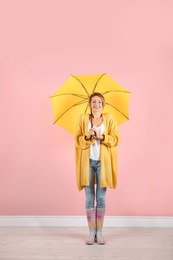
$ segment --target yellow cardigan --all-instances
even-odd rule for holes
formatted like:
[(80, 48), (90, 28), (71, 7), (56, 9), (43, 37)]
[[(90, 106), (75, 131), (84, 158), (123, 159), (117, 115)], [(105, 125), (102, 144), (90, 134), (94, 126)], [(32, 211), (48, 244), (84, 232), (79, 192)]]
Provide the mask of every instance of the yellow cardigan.
[[(115, 188), (117, 183), (117, 146), (119, 142), (119, 135), (118, 128), (116, 122), (114, 118), (111, 114), (106, 113), (102, 114), (105, 129), (103, 134), (105, 135), (104, 141), (100, 141), (100, 148), (101, 170), (101, 181), (100, 186), (103, 187)], [(82, 190), (85, 186), (89, 186), (89, 167), (90, 149), (90, 145), (95, 141), (93, 140), (86, 141), (84, 137), (88, 135), (88, 128), (89, 114), (82, 114), (79, 119), (77, 126), (75, 138), (75, 146), (76, 168), (76, 179), (78, 190)]]

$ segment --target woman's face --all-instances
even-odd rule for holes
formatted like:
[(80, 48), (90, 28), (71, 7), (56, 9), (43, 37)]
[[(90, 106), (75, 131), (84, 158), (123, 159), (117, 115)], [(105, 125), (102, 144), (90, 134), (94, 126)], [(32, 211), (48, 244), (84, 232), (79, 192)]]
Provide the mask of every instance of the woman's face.
[(101, 98), (97, 96), (93, 96), (91, 100), (91, 101), (90, 105), (92, 112), (98, 112), (102, 110), (103, 106), (102, 99)]

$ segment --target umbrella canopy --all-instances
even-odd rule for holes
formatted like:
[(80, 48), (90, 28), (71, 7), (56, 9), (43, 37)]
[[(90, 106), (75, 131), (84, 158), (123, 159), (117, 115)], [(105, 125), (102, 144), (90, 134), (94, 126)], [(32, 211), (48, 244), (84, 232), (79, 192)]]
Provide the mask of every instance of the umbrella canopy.
[(103, 73), (105, 74), (94, 74), (88, 75), (70, 76), (68, 80), (50, 97), (53, 106), (54, 116), (54, 123), (64, 128), (73, 134), (75, 134), (76, 126), (78, 120), (79, 114), (90, 113), (90, 108), (88, 104), (88, 99), (90, 95), (94, 92), (99, 92), (104, 96), (105, 100), (105, 105), (103, 111), (105, 113), (109, 113), (113, 114), (118, 124), (119, 125), (129, 119), (128, 112), (130, 92), (121, 86), (108, 75), (109, 74)]

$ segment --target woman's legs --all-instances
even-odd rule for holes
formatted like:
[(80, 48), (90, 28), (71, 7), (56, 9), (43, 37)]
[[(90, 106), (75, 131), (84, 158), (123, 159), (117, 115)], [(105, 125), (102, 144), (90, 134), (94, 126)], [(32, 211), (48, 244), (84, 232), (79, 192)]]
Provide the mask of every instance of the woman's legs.
[(95, 184), (94, 186), (95, 180), (95, 172), (93, 168), (93, 164), (94, 163), (90, 162), (89, 173), (89, 186), (86, 186), (84, 187), (86, 196), (86, 209), (92, 209), (94, 208), (95, 194)]
[[(89, 228), (90, 232), (88, 240), (85, 242), (88, 244), (93, 244), (96, 231), (97, 229), (97, 243), (102, 244), (106, 243), (104, 242), (102, 235), (102, 230), (104, 218), (105, 208), (105, 202), (106, 188), (101, 188), (100, 186), (101, 166), (100, 161), (90, 160), (90, 169), (89, 174), (90, 172), (89, 181), (89, 186), (85, 186), (86, 202), (86, 211), (88, 223)], [(95, 201), (95, 176), (97, 185), (96, 190), (96, 218), (95, 215), (94, 203)]]
[(90, 231), (89, 236), (86, 242), (86, 244), (90, 244), (88, 245), (94, 244), (95, 236), (96, 233), (95, 228), (95, 210), (94, 206), (95, 196), (95, 188), (94, 183), (95, 177), (95, 173), (93, 169), (92, 163), (90, 164), (89, 175), (89, 186), (85, 186), (86, 202), (86, 212), (88, 224), (89, 230)]
[(96, 191), (96, 203), (97, 201), (96, 207), (100, 209), (105, 209), (106, 205), (105, 201), (106, 193), (106, 188), (104, 188), (100, 187), (101, 177), (101, 165), (100, 161), (97, 161), (96, 166), (97, 166), (96, 171), (96, 184), (97, 182)]
[(106, 188), (102, 188), (100, 187), (101, 169), (101, 165), (100, 161), (90, 160), (89, 179), (89, 186), (85, 186), (86, 202), (86, 209), (90, 209), (94, 208), (95, 200), (95, 177), (96, 179), (96, 185), (97, 183), (96, 190), (96, 204), (97, 208), (104, 209), (106, 208), (105, 204)]
[(106, 192), (106, 188), (102, 188), (100, 187), (101, 169), (99, 163), (97, 168), (96, 175), (96, 179), (97, 183), (96, 194), (97, 207), (96, 208), (96, 221), (97, 239), (97, 243), (100, 244), (105, 244), (105, 241), (102, 235), (102, 231), (104, 219), (106, 205), (105, 200)]

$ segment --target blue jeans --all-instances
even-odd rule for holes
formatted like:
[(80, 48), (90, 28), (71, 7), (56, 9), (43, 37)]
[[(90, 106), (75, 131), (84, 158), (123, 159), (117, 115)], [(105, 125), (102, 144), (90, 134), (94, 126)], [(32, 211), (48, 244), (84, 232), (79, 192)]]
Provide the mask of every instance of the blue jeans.
[[(100, 185), (101, 167), (101, 162), (99, 161), (94, 160), (90, 159), (89, 174), (89, 186), (86, 186), (84, 187), (86, 196), (86, 209), (90, 209), (94, 208), (95, 196), (96, 194), (96, 207), (101, 209), (105, 209), (105, 202), (106, 188), (101, 188)], [(95, 176), (96, 178), (96, 191), (95, 188)]]

